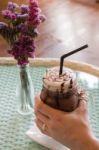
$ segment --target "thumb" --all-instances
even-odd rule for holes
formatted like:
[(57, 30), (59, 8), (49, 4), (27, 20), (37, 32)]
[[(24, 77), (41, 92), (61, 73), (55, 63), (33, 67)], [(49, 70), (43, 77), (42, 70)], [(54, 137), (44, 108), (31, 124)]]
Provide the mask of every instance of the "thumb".
[(38, 94), (35, 98), (35, 110), (36, 110), (49, 117), (50, 118), (52, 118), (53, 115), (57, 113), (56, 112), (59, 110), (54, 109), (43, 102), (42, 101), (40, 98), (40, 94)]
[(88, 108), (88, 105), (87, 100), (86, 102), (83, 98), (81, 101), (80, 99), (79, 105), (77, 109), (77, 111), (83, 112), (87, 112)]

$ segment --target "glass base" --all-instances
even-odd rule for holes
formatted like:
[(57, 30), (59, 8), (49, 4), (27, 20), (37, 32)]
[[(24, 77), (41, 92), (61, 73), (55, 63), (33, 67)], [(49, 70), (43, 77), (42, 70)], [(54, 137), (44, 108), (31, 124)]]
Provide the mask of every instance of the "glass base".
[(31, 115), (32, 114), (33, 116), (33, 108), (27, 107), (23, 109), (24, 108), (19, 107), (17, 110), (19, 114), (24, 115), (22, 116)]

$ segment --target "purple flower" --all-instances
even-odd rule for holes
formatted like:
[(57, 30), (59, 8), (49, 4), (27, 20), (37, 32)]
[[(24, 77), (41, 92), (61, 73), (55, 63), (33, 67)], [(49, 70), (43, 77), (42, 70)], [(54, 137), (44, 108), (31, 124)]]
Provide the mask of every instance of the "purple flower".
[[(19, 65), (24, 65), (28, 63), (29, 62), (28, 58), (30, 57), (34, 58), (35, 56), (35, 48), (34, 41), (35, 37), (39, 34), (37, 28), (38, 25), (45, 20), (45, 16), (43, 15), (42, 14), (38, 4), (38, 0), (29, 0), (29, 6), (24, 4), (19, 7), (16, 3), (10, 2), (8, 4), (7, 9), (2, 11), (2, 16), (6, 19), (7, 19), (8, 24), (1, 22), (0, 23), (0, 35), (2, 35), (5, 40), (10, 44), (11, 48), (8, 52), (12, 55), (14, 56), (14, 57), (17, 61)], [(19, 8), (18, 12), (17, 9), (17, 8)]]
[(29, 11), (29, 16), (28, 21), (29, 25), (34, 27), (35, 28), (43, 21), (45, 20), (43, 15), (41, 14), (41, 10), (38, 5), (38, 1), (36, 0), (30, 0)]
[(28, 5), (26, 5), (22, 4), (21, 7), (21, 14), (28, 14), (29, 10), (29, 9)]
[(38, 5), (38, 0), (29, 0), (30, 3), (34, 3), (37, 7)]
[(43, 23), (46, 19), (45, 15), (41, 15), (40, 18), (40, 19)]
[(16, 60), (17, 60), (19, 65), (24, 65), (28, 63), (29, 62), (28, 59), (30, 57), (34, 58), (35, 56), (34, 52), (35, 54), (35, 47), (33, 39), (28, 36), (21, 35), (18, 41), (17, 41), (13, 44), (12, 49), (8, 51), (9, 53), (13, 55)]
[(26, 19), (27, 21), (28, 15), (29, 14), (17, 14), (17, 19), (20, 19), (25, 21)]
[(17, 8), (19, 7), (16, 3), (10, 2), (9, 1), (7, 9), (11, 11), (12, 12), (14, 12), (16, 9)]
[(14, 13), (9, 10), (3, 10), (2, 12), (2, 16), (5, 18), (13, 20), (17, 19), (16, 18), (16, 14)]
[(16, 14), (12, 13), (10, 16), (11, 21), (12, 20), (16, 20), (17, 17)]
[(0, 22), (0, 30), (5, 29), (7, 27), (9, 26), (5, 23), (3, 22)]
[(3, 10), (2, 13), (3, 17), (8, 18), (9, 18), (9, 16), (13, 13), (9, 10)]
[(28, 30), (28, 26), (23, 23), (23, 24), (20, 25), (20, 31), (23, 35), (26, 34), (27, 34)]

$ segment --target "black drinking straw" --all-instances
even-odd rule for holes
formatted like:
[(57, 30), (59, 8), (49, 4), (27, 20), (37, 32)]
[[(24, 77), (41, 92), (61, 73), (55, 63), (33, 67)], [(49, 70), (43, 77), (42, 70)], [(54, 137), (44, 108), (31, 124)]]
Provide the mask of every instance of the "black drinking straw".
[(88, 47), (87, 43), (86, 45), (83, 46), (79, 48), (68, 53), (61, 56), (60, 61), (60, 66), (59, 75), (61, 75), (63, 71), (63, 67), (64, 59), (65, 58), (72, 55), (73, 54), (82, 50)]

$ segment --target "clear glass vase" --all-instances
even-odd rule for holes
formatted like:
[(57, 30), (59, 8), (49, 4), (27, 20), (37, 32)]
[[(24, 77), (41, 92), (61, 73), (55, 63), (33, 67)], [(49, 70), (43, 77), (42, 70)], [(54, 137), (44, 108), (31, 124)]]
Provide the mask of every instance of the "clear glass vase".
[(19, 81), (17, 87), (16, 93), (18, 101), (19, 101), (18, 108), (18, 112), (22, 115), (28, 115), (33, 113), (33, 109), (34, 95), (34, 89), (32, 81), (30, 74), (29, 67), (29, 65), (25, 65), (23, 66), (18, 66), (19, 68), (19, 72), (20, 76), (19, 77)]

